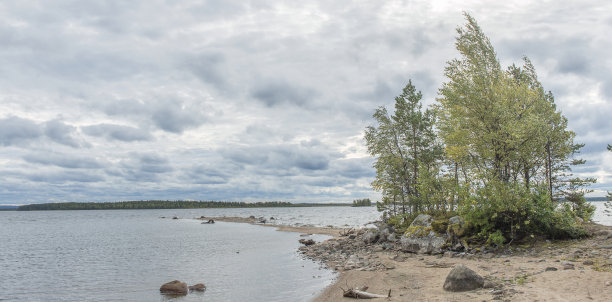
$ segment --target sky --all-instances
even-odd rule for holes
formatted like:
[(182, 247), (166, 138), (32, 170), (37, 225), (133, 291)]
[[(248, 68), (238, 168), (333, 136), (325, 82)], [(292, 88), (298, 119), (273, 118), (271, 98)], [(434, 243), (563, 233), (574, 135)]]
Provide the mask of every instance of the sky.
[(545, 88), (554, 94), (558, 108), (567, 117), (578, 142), (585, 143), (581, 156), (588, 161), (576, 174), (599, 179), (591, 195), (602, 196), (612, 188), (612, 153), (605, 148), (612, 140), (612, 9), (612, 1), (331, 1), (135, 0), (129, 1), (23, 0), (0, 2), (0, 205), (74, 201), (108, 201), (154, 199), (317, 202), (349, 202), (356, 198), (380, 198), (369, 186), (376, 175), (363, 141), (364, 127), (374, 124), (371, 114), (380, 106), (390, 107), (410, 78), (422, 93), (425, 106), (434, 103), (443, 82), (446, 62), (459, 56), (454, 47), (457, 26), (465, 25), (464, 10), (474, 17), (491, 41), (503, 66), (521, 62), (522, 56), (530, 57)]

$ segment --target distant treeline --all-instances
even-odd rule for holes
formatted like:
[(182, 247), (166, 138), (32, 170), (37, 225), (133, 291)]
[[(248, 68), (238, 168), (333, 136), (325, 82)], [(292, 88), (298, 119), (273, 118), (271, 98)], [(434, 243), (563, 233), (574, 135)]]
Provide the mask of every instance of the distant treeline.
[(353, 202), (352, 206), (355, 207), (363, 207), (372, 206), (372, 202), (371, 201), (369, 198), (365, 198), (363, 199), (357, 199), (353, 200)]
[(182, 209), (205, 208), (250, 208), (273, 207), (310, 207), (333, 206), (349, 206), (352, 204), (310, 203), (296, 203), (272, 201), (270, 202), (256, 202), (252, 203), (242, 202), (214, 201), (180, 201), (149, 200), (145, 201), (132, 201), (110, 202), (79, 202), (51, 203), (24, 205), (17, 208), (18, 211), (62, 210), (111, 210), (115, 209), (119, 210), (126, 209)]

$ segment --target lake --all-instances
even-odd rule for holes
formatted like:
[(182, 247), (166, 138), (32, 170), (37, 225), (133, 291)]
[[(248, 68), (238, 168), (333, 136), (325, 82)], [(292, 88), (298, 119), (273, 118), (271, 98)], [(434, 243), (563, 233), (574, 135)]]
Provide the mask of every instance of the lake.
[[(156, 210), (48, 211), (30, 212), (0, 212), (0, 301), (175, 301), (180, 302), (203, 301), (309, 301), (334, 280), (334, 273), (307, 259), (303, 259), (297, 251), (299, 234), (276, 231), (272, 228), (243, 224), (218, 222), (209, 226), (191, 218), (203, 216), (275, 217), (275, 224), (350, 227), (361, 227), (379, 217), (375, 207), (323, 207), (317, 208), (184, 209)], [(159, 294), (161, 284), (177, 279), (192, 284), (204, 282), (208, 290), (203, 294), (192, 293), (182, 298), (170, 299)], [(603, 214), (603, 202), (595, 202), (597, 209), (593, 220), (612, 226), (612, 217)], [(325, 240), (326, 236), (312, 236), (316, 241)], [(182, 217), (177, 220), (169, 219), (174, 216)]]
[[(185, 297), (171, 300), (184, 302), (195, 301), (308, 301), (333, 281), (334, 273), (309, 260), (304, 259), (297, 253), (299, 234), (276, 231), (272, 228), (243, 224), (218, 222), (212, 225), (202, 224), (198, 220), (186, 219), (203, 216), (274, 216), (278, 223), (297, 225), (306, 224), (321, 226), (358, 226), (376, 219), (379, 215), (375, 208), (327, 207), (319, 208), (198, 209), (158, 210), (51, 211), (23, 212), (0, 212), (0, 301), (164, 301), (169, 299), (159, 294), (160, 284), (177, 279), (192, 284), (203, 282), (208, 286), (204, 294), (192, 293)], [(185, 219), (161, 219), (160, 216), (178, 216)], [(312, 236), (316, 240), (324, 240), (325, 236)]]

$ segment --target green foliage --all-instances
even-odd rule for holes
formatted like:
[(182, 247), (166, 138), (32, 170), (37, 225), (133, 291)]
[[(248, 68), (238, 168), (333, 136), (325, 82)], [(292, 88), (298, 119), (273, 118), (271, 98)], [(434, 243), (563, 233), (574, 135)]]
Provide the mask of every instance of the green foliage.
[(596, 209), (595, 206), (587, 202), (584, 196), (584, 192), (572, 192), (566, 196), (565, 202), (569, 203), (569, 204), (574, 215), (586, 221), (590, 221)]
[(439, 220), (433, 220), (432, 223), (432, 228), (436, 233), (441, 234), (445, 234), (447, 230), (449, 223), (447, 219), (443, 219)]
[[(378, 175), (372, 185), (383, 193), (382, 202), (376, 206), (390, 216), (389, 221), (405, 228), (406, 219), (395, 219), (396, 215), (431, 213), (439, 215), (457, 210), (467, 223), (461, 232), (494, 246), (537, 235), (552, 238), (576, 238), (586, 235), (580, 221), (591, 220), (594, 208), (585, 201), (586, 187), (595, 180), (572, 177), (571, 167), (585, 163), (575, 157), (583, 145), (574, 143), (575, 133), (567, 128), (568, 121), (556, 107), (552, 93), (546, 92), (539, 81), (534, 67), (528, 58), (523, 58), (523, 66), (512, 65), (506, 69), (502, 68), (492, 44), (472, 17), (466, 13), (467, 24), (457, 29), (456, 47), (460, 54), (459, 58), (448, 62), (444, 72), (447, 80), (440, 89), (435, 110), (421, 111), (420, 96), (410, 82), (396, 101), (396, 110), (391, 117), (382, 106), (374, 115), (379, 127), (367, 127), (365, 138), (369, 153), (377, 158), (375, 166)], [(442, 223), (434, 225), (435, 229), (443, 230)], [(444, 148), (441, 156), (438, 140), (443, 144)], [(407, 233), (419, 231), (406, 228)]]
[(371, 206), (372, 204), (371, 200), (369, 198), (365, 198), (363, 199), (357, 199), (353, 200), (353, 202), (352, 206), (354, 207), (358, 207)]
[(405, 213), (407, 214), (402, 214), (394, 215), (390, 217), (386, 220), (387, 224), (393, 226), (396, 231), (396, 233), (400, 234), (404, 234), (412, 222), (418, 215), (418, 213), (410, 214), (412, 213)]
[(385, 107), (381, 107), (376, 110), (373, 116), (378, 126), (367, 126), (364, 136), (369, 153), (376, 158), (374, 166), (377, 172), (376, 177), (372, 185), (374, 189), (382, 192), (382, 201), (378, 208), (393, 215), (419, 212), (424, 208), (418, 186), (419, 174), (431, 167), (436, 167), (435, 162), (441, 158), (441, 148), (437, 142), (433, 128), (435, 117), (432, 110), (422, 110), (421, 95), (409, 80), (399, 96), (395, 98), (395, 110), (391, 116)]
[(468, 202), (464, 203), (460, 209), (462, 215), (472, 227), (471, 234), (490, 243), (497, 244), (499, 238), (513, 241), (522, 239), (530, 235), (539, 235), (553, 239), (563, 239), (583, 237), (587, 234), (575, 217), (579, 217), (572, 209), (568, 202), (560, 205), (549, 201), (547, 192), (545, 187), (536, 188), (533, 192), (520, 186), (516, 186), (510, 189), (502, 184), (492, 187), (483, 188)]
[(491, 233), (488, 235), (487, 244), (492, 245), (498, 246), (502, 246), (506, 241), (505, 237), (502, 234), (501, 230), (496, 230), (495, 232)]

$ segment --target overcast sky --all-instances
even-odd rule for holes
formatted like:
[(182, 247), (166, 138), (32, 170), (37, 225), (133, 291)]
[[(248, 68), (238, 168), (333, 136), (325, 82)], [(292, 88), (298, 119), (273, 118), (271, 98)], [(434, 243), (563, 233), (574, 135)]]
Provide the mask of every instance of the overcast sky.
[(209, 1), (157, 0), (112, 1), (22, 0), (0, 2), (0, 205), (68, 201), (106, 201), (144, 199), (250, 200), (278, 200), (298, 202), (350, 201), (355, 198), (379, 198), (369, 185), (375, 175), (362, 140), (364, 127), (373, 123), (371, 115), (378, 106), (390, 106), (409, 79), (423, 92), (425, 104), (432, 104), (442, 83), (445, 62), (459, 55), (454, 48), (455, 28), (465, 23), (461, 11), (470, 12), (489, 36), (504, 67), (527, 56), (533, 61), (544, 87), (552, 91), (578, 142), (586, 143), (582, 155), (589, 163), (578, 171), (582, 176), (597, 176), (596, 195), (612, 189), (612, 154), (604, 149), (612, 140), (612, 1), (288, 1), (213, 0)]

